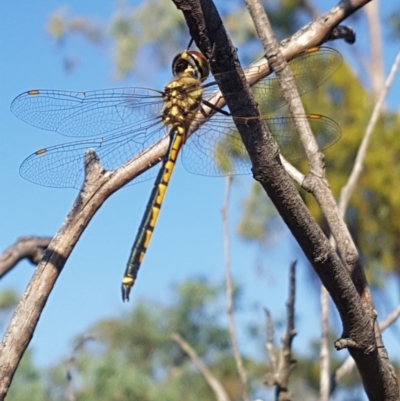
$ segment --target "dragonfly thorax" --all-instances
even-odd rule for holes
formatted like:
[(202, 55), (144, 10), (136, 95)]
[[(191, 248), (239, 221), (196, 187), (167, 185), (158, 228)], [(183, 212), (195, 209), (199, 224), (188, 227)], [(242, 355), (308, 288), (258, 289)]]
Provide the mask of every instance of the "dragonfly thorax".
[(182, 73), (180, 77), (173, 80), (165, 87), (163, 94), (164, 106), (162, 114), (162, 120), (165, 125), (176, 127), (182, 127), (186, 130), (190, 125), (195, 117), (201, 105), (203, 91), (199, 80), (191, 76), (191, 74)]

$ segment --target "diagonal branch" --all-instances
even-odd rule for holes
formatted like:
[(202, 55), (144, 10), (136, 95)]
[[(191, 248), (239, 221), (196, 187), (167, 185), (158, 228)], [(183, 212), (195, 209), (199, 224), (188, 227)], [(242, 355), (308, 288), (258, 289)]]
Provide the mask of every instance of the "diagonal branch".
[(369, 122), (364, 136), (357, 154), (353, 168), (348, 180), (344, 187), (342, 188), (339, 203), (339, 209), (342, 216), (344, 216), (346, 210), (352, 193), (353, 193), (357, 182), (363, 169), (363, 165), (371, 137), (383, 107), (385, 99), (389, 89), (392, 84), (400, 64), (400, 51), (396, 57), (383, 87), (380, 92)]
[(195, 366), (200, 372), (210, 387), (213, 391), (216, 397), (217, 401), (230, 401), (229, 397), (222, 385), (218, 380), (201, 360), (193, 349), (179, 334), (176, 333), (171, 336), (172, 340), (176, 342), (181, 348), (190, 358), (192, 362)]

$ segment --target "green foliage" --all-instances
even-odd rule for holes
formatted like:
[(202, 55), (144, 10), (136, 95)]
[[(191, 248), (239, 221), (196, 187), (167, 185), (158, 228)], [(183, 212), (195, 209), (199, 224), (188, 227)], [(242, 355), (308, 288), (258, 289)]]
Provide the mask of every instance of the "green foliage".
[[(388, 113), (384, 113), (380, 122), (374, 132), (364, 164), (362, 176), (351, 199), (346, 218), (361, 255), (365, 261), (365, 265), (369, 268), (370, 278), (374, 277), (373, 283), (378, 283), (380, 274), (385, 271), (399, 271), (398, 259), (399, 239), (398, 217), (399, 192), (394, 190), (398, 182), (399, 170), (400, 146), (397, 133), (400, 127), (400, 122), (399, 118)], [(372, 112), (372, 106), (369, 95), (348, 67), (344, 65), (341, 69), (327, 84), (324, 95), (322, 87), (315, 96), (318, 100), (318, 112), (330, 115), (340, 123), (342, 130), (342, 139), (326, 151), (326, 168), (330, 184), (334, 194), (339, 197), (341, 188), (345, 184), (352, 169), (357, 152)], [(318, 219), (322, 226), (326, 225), (323, 220), (318, 207), (308, 193), (303, 195), (312, 212)], [(306, 99), (306, 105), (314, 102)]]

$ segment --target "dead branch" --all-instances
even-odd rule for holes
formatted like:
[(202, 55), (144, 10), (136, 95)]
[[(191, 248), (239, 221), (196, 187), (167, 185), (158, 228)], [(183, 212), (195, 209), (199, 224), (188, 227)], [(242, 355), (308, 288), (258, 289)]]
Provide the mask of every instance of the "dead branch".
[(384, 71), (382, 49), (382, 39), (381, 28), (379, 18), (379, 3), (376, 1), (371, 1), (364, 9), (364, 11), (368, 21), (367, 25), (368, 27), (369, 40), (368, 41), (371, 52), (369, 60), (367, 64), (367, 69), (372, 88), (372, 97), (374, 101), (378, 100), (379, 94), (381, 93), (381, 89), (384, 85)]
[(276, 386), (275, 397), (276, 401), (292, 401), (292, 398), (289, 392), (289, 381), (290, 375), (295, 365), (292, 355), (292, 342), (296, 333), (294, 321), (295, 321), (295, 292), (296, 270), (296, 260), (290, 264), (289, 283), (289, 298), (287, 302), (287, 326), (285, 334), (282, 339), (282, 345), (279, 356), (279, 362), (277, 365), (273, 343), (273, 323), (269, 311), (265, 310), (267, 319), (267, 342), (266, 346), (270, 359), (272, 370), (272, 372), (266, 375), (263, 381), (269, 386)]
[[(277, 360), (276, 358), (274, 346), (274, 325), (273, 323), (271, 314), (269, 310), (265, 308), (264, 311), (266, 316), (267, 328), (267, 337), (266, 348), (270, 362), (273, 374), (278, 370)], [(266, 384), (273, 387), (274, 383), (273, 379), (272, 377), (272, 381), (268, 379), (266, 380)]]
[(45, 250), (51, 241), (51, 237), (44, 237), (28, 236), (24, 237), (18, 238), (16, 242), (6, 249), (0, 256), (0, 278), (4, 277), (17, 263), (23, 259), (28, 259), (33, 265), (37, 265), (41, 259)]

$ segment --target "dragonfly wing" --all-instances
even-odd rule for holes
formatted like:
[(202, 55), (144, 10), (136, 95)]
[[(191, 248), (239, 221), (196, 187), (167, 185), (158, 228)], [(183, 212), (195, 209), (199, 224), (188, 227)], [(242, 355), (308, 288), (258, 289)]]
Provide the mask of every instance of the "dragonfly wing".
[[(231, 118), (218, 115), (215, 115), (197, 131), (191, 135), (183, 151), (182, 162), (188, 171), (195, 174), (211, 176), (218, 176), (250, 173), (250, 163), (243, 143)], [(273, 117), (264, 120), (278, 143), (282, 154), (291, 162), (305, 157), (305, 152), (297, 133), (294, 120), (288, 117)], [(333, 144), (340, 138), (341, 132), (340, 126), (333, 120), (327, 117), (315, 114), (306, 116), (295, 116), (299, 121), (308, 120), (320, 149), (325, 149)]]
[[(95, 150), (103, 167), (107, 170), (112, 170), (120, 166), (145, 149), (149, 149), (153, 143), (167, 133), (165, 126), (157, 122), (139, 130), (135, 126), (131, 129), (121, 130), (101, 138), (88, 139), (79, 141), (66, 143), (39, 150), (28, 157), (22, 164), (20, 168), (20, 173), (23, 178), (40, 185), (51, 187), (70, 187), (79, 189), (84, 181), (84, 153), (89, 149)], [(141, 182), (155, 176), (157, 172), (152, 168), (134, 180), (134, 183)]]
[[(302, 95), (318, 87), (330, 77), (340, 66), (342, 62), (342, 55), (337, 51), (327, 47), (319, 47), (299, 54), (288, 62), (294, 76), (299, 94)], [(284, 106), (285, 102), (277, 79), (275, 74), (261, 80), (251, 87), (260, 108), (261, 114), (266, 116)], [(216, 86), (211, 86), (204, 89), (205, 99), (216, 90)], [(259, 67), (248, 67), (248, 75), (255, 75), (259, 72)]]
[(34, 90), (22, 93), (14, 99), (11, 105), (11, 111), (20, 119), (36, 127), (57, 132), (62, 135), (76, 137), (86, 137), (104, 134), (120, 128), (128, 127), (138, 121), (159, 115), (163, 107), (163, 103), (160, 92), (148, 89), (135, 87), (129, 88), (111, 89), (82, 92), (51, 90)]
[[(265, 120), (268, 127), (278, 144), (281, 152), (284, 157), (290, 161), (295, 161), (306, 157), (306, 156), (303, 146), (296, 130), (295, 122), (293, 118), (285, 117), (273, 117)], [(295, 119), (301, 122), (305, 122), (307, 119), (312, 131), (320, 149), (325, 149), (334, 144), (341, 137), (341, 128), (335, 121), (325, 116), (314, 114), (306, 116), (296, 116)]]
[[(342, 57), (340, 53), (333, 49), (325, 47), (310, 50), (302, 53), (289, 61), (289, 66), (293, 73), (298, 91), (300, 96), (318, 87), (323, 83), (338, 69), (342, 62)], [(286, 104), (277, 79), (274, 75), (261, 81), (252, 86), (252, 90), (260, 107), (261, 114), (265, 116), (277, 110)]]
[(200, 175), (211, 176), (221, 176), (233, 174), (249, 174), (251, 166), (243, 143), (231, 118), (219, 115), (215, 115), (197, 131), (190, 136), (182, 152), (182, 161), (184, 166), (189, 172)]

